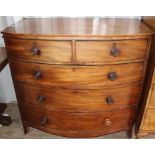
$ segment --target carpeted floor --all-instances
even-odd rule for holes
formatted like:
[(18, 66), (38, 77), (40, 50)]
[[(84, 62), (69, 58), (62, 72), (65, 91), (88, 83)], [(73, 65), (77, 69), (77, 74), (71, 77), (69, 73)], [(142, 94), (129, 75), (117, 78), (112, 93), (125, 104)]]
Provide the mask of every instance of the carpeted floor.
[[(5, 113), (9, 114), (12, 118), (13, 119), (13, 123), (9, 127), (1, 126), (0, 129), (0, 138), (3, 139), (61, 139), (65, 137), (62, 137), (46, 133), (42, 131), (32, 128), (31, 127), (29, 133), (25, 135), (23, 132), (23, 130), (22, 125), (18, 108), (16, 103), (10, 103), (7, 108), (5, 112)], [(126, 132), (119, 132), (114, 134), (98, 137), (96, 138), (100, 139), (127, 139)], [(148, 138), (152, 139), (155, 138), (155, 135), (150, 135), (144, 138)]]

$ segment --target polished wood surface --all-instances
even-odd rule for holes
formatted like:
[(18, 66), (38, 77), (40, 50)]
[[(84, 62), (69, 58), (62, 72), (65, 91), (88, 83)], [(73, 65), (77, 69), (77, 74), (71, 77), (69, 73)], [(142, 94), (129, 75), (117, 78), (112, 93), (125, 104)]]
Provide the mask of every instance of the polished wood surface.
[(139, 38), (143, 37), (150, 36), (150, 33), (152, 33), (149, 28), (146, 27), (140, 20), (136, 19), (106, 18), (102, 18), (95, 17), (91, 18), (44, 18), (24, 19), (5, 29), (3, 32), (5, 35), (5, 37), (26, 38), (26, 39), (30, 38), (45, 39), (62, 39), (68, 37), (66, 38), (86, 39), (88, 36), (90, 41), (91, 38), (103, 37), (99, 39), (104, 39), (108, 38), (113, 39), (121, 37), (122, 39), (122, 36), (128, 38)]
[[(149, 44), (147, 40), (128, 40), (126, 41), (122, 40), (124, 41), (96, 41), (98, 42), (92, 41), (77, 41), (76, 43), (76, 47), (77, 63), (81, 63), (85, 64), (90, 63), (104, 63), (108, 62), (113, 63), (119, 62), (119, 63), (127, 61), (141, 60), (145, 60), (144, 59), (146, 55), (146, 49), (148, 48), (148, 44)], [(115, 49), (118, 50), (118, 55), (112, 55), (112, 53), (111, 52), (113, 48), (117, 48)]]
[(5, 48), (4, 47), (0, 47), (0, 70), (1, 72), (3, 68), (8, 64), (7, 53)]
[[(135, 108), (125, 109), (122, 112), (121, 110), (117, 111), (106, 112), (90, 113), (71, 113), (59, 111), (49, 111), (38, 108), (31, 106), (22, 106), (21, 104), (22, 113), (24, 121), (29, 122), (35, 126), (36, 125), (40, 128), (45, 127), (47, 132), (48, 131), (50, 132), (51, 129), (55, 130), (54, 134), (55, 133), (61, 135), (61, 132), (66, 131), (66, 133), (63, 133), (63, 136), (72, 137), (89, 137), (90, 135), (97, 136), (103, 134), (107, 134), (118, 131), (127, 129), (132, 125), (133, 115)], [(42, 121), (40, 121), (44, 118), (48, 118), (47, 119), (46, 123), (42, 123)], [(93, 132), (93, 134), (90, 133)]]
[(142, 19), (143, 22), (147, 25), (154, 31), (155, 29), (155, 16), (143, 16)]
[(97, 18), (62, 18), (40, 19), (25, 19), (9, 27), (2, 32), (6, 46), (16, 93), (25, 133), (28, 133), (28, 127), (33, 127), (51, 133), (69, 137), (93, 137), (125, 130), (127, 131), (129, 137), (131, 137), (132, 130), (135, 118), (137, 106), (139, 108), (139, 99), (144, 80), (151, 39), (152, 31), (140, 21), (135, 19), (115, 19)]
[[(44, 87), (40, 87), (26, 84), (18, 82), (17, 84), (16, 82), (17, 92), (17, 97), (21, 104), (28, 105), (34, 105), (38, 107), (43, 108), (58, 110), (67, 111), (82, 112), (86, 112), (109, 111), (119, 109), (137, 104), (137, 100), (139, 93), (140, 86), (138, 85), (133, 85), (126, 87), (118, 87), (111, 89), (101, 89), (91, 90), (87, 89), (85, 90), (81, 90), (59, 89), (55, 89)], [(108, 96), (112, 98), (112, 103), (109, 103), (107, 100)]]
[[(61, 88), (80, 89), (96, 89), (103, 88), (116, 87), (122, 85), (126, 85), (134, 83), (141, 83), (142, 81), (142, 76), (143, 70), (144, 68), (143, 63), (133, 63), (116, 65), (94, 66), (71, 66), (51, 65), (43, 64), (29, 63), (17, 61), (11, 61), (10, 64), (10, 68), (11, 66), (13, 76), (15, 81), (19, 81), (31, 84), (42, 85)], [(116, 80), (111, 80), (107, 77), (109, 73), (115, 73), (116, 75)], [(42, 74), (41, 75), (40, 79), (37, 79), (33, 76), (35, 72), (39, 72)]]
[[(5, 42), (7, 47), (8, 55), (9, 57), (14, 58), (26, 59), (28, 61), (32, 61), (39, 62), (41, 61), (46, 63), (46, 62), (54, 64), (96, 64), (111, 63), (109, 64), (116, 63), (121, 63), (129, 61), (143, 61), (146, 56), (146, 49), (148, 48), (149, 44), (149, 40), (138, 40), (116, 41), (79, 41), (75, 42), (75, 46), (71, 41), (46, 41), (15, 39), (7, 39)], [(115, 47), (117, 51), (118, 49), (118, 55), (114, 56), (111, 52)], [(38, 53), (34, 54), (33, 53), (33, 48), (38, 50)]]
[[(11, 39), (7, 39), (5, 43), (6, 43), (7, 48), (9, 57), (16, 58), (26, 59), (30, 61), (47, 61), (53, 63), (70, 63), (72, 59), (71, 46), (71, 42), (67, 41), (51, 41), (33, 40)], [(32, 52), (33, 48), (38, 49), (38, 53), (34, 54)]]

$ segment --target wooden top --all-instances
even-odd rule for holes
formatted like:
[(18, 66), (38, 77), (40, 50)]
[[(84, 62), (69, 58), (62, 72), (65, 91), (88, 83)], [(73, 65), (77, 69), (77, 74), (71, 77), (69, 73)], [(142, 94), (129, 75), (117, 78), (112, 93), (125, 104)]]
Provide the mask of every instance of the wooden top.
[(2, 71), (2, 70), (6, 65), (8, 62), (7, 55), (6, 51), (4, 47), (1, 47), (0, 50), (0, 71)]
[(24, 19), (11, 26), (7, 28), (3, 31), (4, 37), (28, 38), (53, 39), (58, 38), (62, 39), (63, 38), (67, 38), (74, 39), (74, 37), (78, 38), (87, 39), (87, 37), (92, 37), (96, 38), (101, 37), (101, 39), (112, 38), (110, 39), (117, 37), (116, 38), (121, 36), (128, 37), (142, 37), (147, 36), (152, 34), (152, 31), (139, 20), (137, 19), (132, 19), (110, 18), (99, 18), (95, 17), (93, 18), (32, 18)]
[(142, 19), (145, 24), (148, 25), (155, 33), (155, 16), (144, 16)]

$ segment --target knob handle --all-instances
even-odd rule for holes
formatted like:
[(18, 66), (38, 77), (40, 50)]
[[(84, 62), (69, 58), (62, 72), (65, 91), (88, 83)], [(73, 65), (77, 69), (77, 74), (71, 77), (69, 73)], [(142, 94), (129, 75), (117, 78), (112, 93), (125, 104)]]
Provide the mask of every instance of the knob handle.
[(71, 113), (71, 116), (75, 118), (79, 117), (80, 115), (77, 113)]
[(105, 119), (105, 124), (104, 122), (105, 127), (110, 127), (112, 123), (111, 123), (110, 119)]
[(112, 81), (116, 80), (117, 77), (115, 72), (111, 72), (109, 73), (108, 74), (108, 79)]
[(38, 80), (39, 79), (41, 78), (41, 72), (39, 71), (34, 71), (33, 76), (34, 78)]
[(113, 98), (110, 96), (109, 95), (106, 99), (107, 104), (109, 105), (113, 104)]
[(48, 123), (48, 119), (45, 115), (44, 117), (42, 117), (40, 121), (41, 125), (44, 125)]
[(39, 95), (37, 99), (39, 103), (44, 103), (42, 102), (46, 99), (45, 98), (43, 95)]
[(40, 54), (40, 50), (37, 48), (36, 47), (32, 47), (31, 50), (32, 55), (39, 55)]
[(119, 51), (116, 47), (116, 44), (114, 43), (112, 48), (111, 51), (111, 55), (115, 57), (119, 55)]

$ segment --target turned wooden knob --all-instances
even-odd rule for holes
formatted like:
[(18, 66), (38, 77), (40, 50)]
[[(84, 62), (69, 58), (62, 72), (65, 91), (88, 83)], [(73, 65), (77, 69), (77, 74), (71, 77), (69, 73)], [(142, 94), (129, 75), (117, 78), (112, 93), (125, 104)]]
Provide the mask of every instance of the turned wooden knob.
[(109, 73), (108, 74), (108, 79), (112, 81), (116, 80), (117, 77), (115, 72), (111, 72)]
[(72, 117), (76, 118), (79, 117), (79, 114), (75, 113), (71, 113)]
[(107, 127), (110, 127), (112, 123), (111, 123), (110, 119), (105, 119), (105, 123), (103, 124)]
[(45, 116), (40, 119), (40, 124), (43, 125), (47, 124), (48, 122), (48, 118)]
[(34, 47), (33, 46), (30, 50), (33, 56), (34, 55), (39, 55), (40, 54), (40, 50), (38, 48)]
[(40, 50), (37, 48), (35, 43), (33, 43), (32, 48), (30, 50), (33, 56), (34, 55), (39, 55), (40, 54)]
[(39, 95), (37, 99), (39, 103), (44, 103), (42, 102), (46, 99), (45, 98), (43, 95)]
[(34, 78), (38, 80), (39, 79), (41, 78), (41, 72), (39, 71), (34, 71), (33, 76)]
[(113, 104), (113, 98), (110, 96), (109, 95), (106, 99), (107, 104), (109, 105)]
[(113, 44), (113, 46), (111, 50), (111, 55), (115, 57), (117, 57), (119, 55), (119, 51), (116, 47), (116, 44)]

